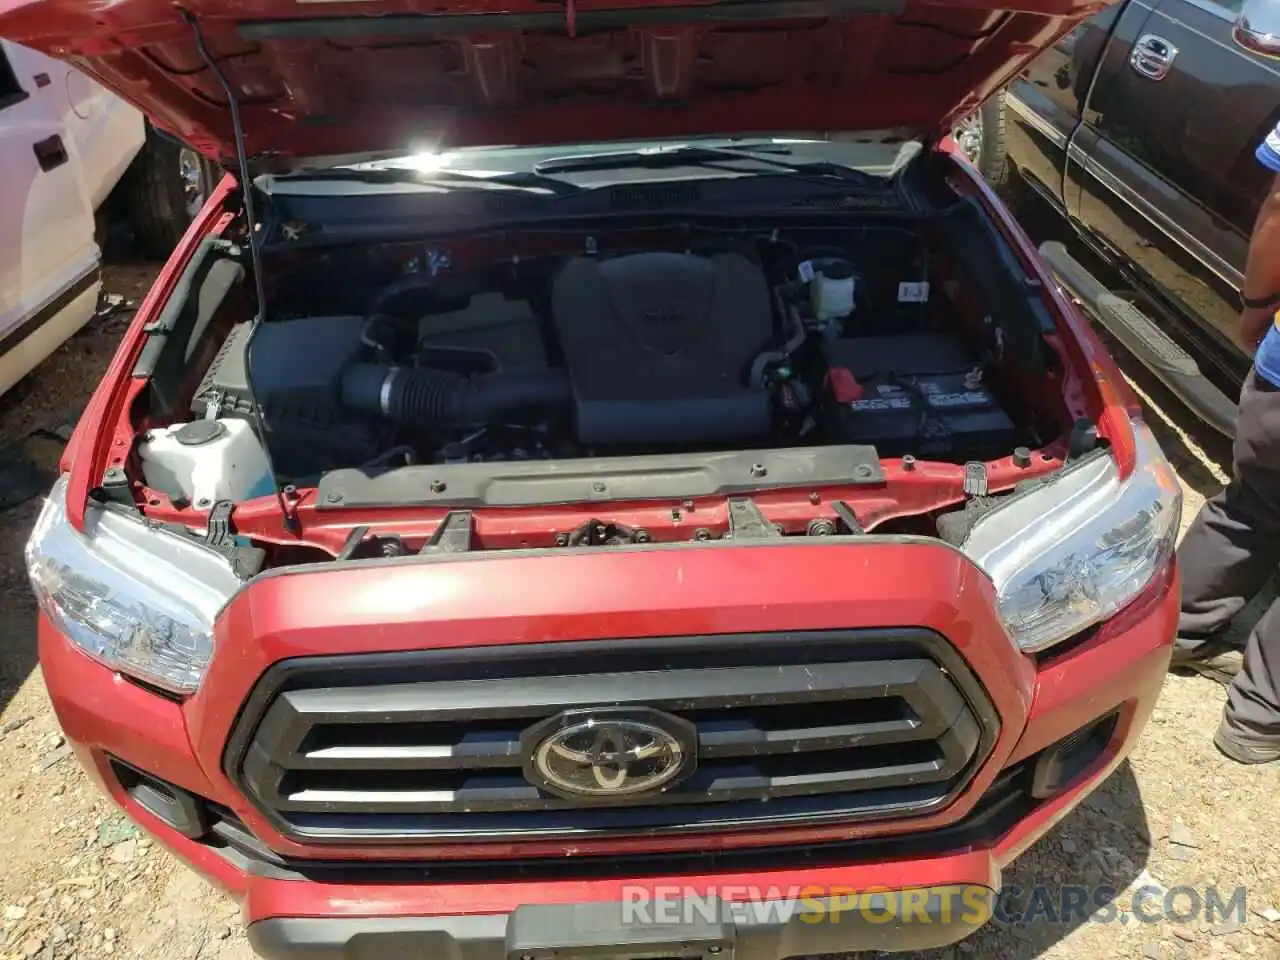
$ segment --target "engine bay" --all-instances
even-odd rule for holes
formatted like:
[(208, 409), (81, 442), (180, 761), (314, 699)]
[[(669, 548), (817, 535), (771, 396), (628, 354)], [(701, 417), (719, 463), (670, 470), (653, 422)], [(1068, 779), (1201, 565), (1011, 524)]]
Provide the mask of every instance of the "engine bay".
[(327, 472), (350, 467), (370, 472), (417, 464), (474, 464), (848, 444), (871, 445), (878, 455), (963, 462), (1007, 455), (1018, 444), (1039, 442), (1035, 423), (1015, 422), (1001, 378), (1000, 338), (979, 320), (966, 321), (952, 295), (959, 286), (911, 229), (862, 229), (855, 244), (810, 244), (785, 236), (663, 249), (630, 246), (485, 262), (461, 261), (449, 250), (380, 249), (339, 267), (326, 256), (283, 272), (267, 320), (255, 331), (247, 319), (229, 326), (190, 395), (188, 420), (250, 419), (257, 403), (275, 475), (287, 482), (311, 483)]
[[(956, 538), (990, 500), (1046, 474), (1093, 443), (1070, 364), (1063, 362), (1040, 289), (1015, 267), (976, 202), (921, 213), (672, 224), (652, 218), (598, 218), (588, 225), (507, 228), (376, 243), (269, 243), (257, 292), (243, 247), (231, 239), (209, 239), (182, 279), (185, 289), (148, 328), (135, 368), (125, 489), (103, 490), (161, 522), (220, 530), (231, 510), (244, 543), (266, 544), (274, 563), (348, 555), (346, 538), (371, 529), (423, 551), (461, 524), (489, 548), (875, 531)], [(287, 526), (301, 511), (309, 527)]]

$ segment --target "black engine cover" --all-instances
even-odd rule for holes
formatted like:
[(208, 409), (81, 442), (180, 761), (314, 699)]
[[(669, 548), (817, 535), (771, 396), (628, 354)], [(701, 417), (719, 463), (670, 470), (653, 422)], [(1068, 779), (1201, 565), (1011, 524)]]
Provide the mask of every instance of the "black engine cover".
[(706, 257), (656, 251), (604, 260), (576, 258), (566, 263), (552, 284), (552, 313), (573, 383), (578, 441), (603, 445), (711, 443), (763, 436), (769, 431), (770, 415), (768, 393), (748, 386), (749, 364), (772, 337), (773, 321), (769, 285), (760, 267), (735, 252)]

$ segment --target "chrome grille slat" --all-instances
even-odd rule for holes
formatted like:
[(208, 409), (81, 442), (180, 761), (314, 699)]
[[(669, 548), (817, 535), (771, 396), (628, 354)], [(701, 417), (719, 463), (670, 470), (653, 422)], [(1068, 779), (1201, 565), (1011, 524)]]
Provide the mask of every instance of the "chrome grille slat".
[(704, 730), (703, 725), (699, 725), (699, 756), (711, 758), (793, 752), (803, 752), (909, 741), (919, 738), (920, 721), (905, 718), (901, 720), (862, 724), (836, 724), (831, 726), (772, 730), (749, 728), (733, 731)]
[[(516, 799), (527, 800), (531, 808), (566, 808), (576, 806), (571, 801), (543, 798), (539, 791), (518, 778), (479, 778), (456, 791), (405, 788), (400, 791), (309, 788), (296, 793), (280, 794), (281, 808), (305, 810), (322, 803), (357, 803), (396, 808), (405, 812), (446, 807), (476, 809)], [(948, 772), (940, 761), (922, 761), (865, 771), (851, 771), (840, 774), (815, 773), (765, 777), (746, 766), (716, 771), (713, 777), (694, 778), (694, 783), (709, 794), (702, 802), (714, 802), (730, 795), (767, 790), (771, 795), (857, 789), (862, 782), (874, 778), (878, 786), (929, 783), (943, 779)], [(690, 797), (688, 802), (699, 802), (698, 797)]]
[[(484, 651), (468, 664), (462, 651), (347, 658), (349, 669), (303, 660), (244, 717), (242, 746), (228, 770), (250, 798), (288, 834), (313, 842), (366, 839), (513, 837), (686, 830), (901, 815), (933, 809), (954, 796), (994, 738), (994, 713), (954, 651), (935, 634), (908, 630), (573, 643)], [(680, 716), (696, 729), (698, 768), (664, 792), (603, 806), (544, 794), (524, 777), (521, 733), (561, 711), (604, 706), (647, 706)]]
[(290, 756), (290, 766), (306, 769), (417, 769), (469, 767), (520, 767), (519, 731), (512, 731), (500, 739), (461, 738), (455, 743), (364, 743), (342, 744), (305, 749)]
[[(912, 718), (860, 724), (837, 724), (821, 727), (769, 730), (750, 723), (729, 724), (699, 723), (699, 756), (708, 759), (824, 750), (919, 740), (921, 723)], [(503, 738), (483, 743), (435, 744), (357, 744), (309, 749), (290, 756), (288, 764), (291, 769), (393, 769), (402, 770), (468, 767), (517, 767), (521, 766), (519, 730), (512, 730)]]

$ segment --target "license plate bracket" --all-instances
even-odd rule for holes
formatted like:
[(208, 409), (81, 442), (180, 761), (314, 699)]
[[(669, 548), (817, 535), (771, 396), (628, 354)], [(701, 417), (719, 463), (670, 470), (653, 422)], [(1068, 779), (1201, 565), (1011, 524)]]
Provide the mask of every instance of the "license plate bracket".
[(733, 960), (735, 926), (720, 903), (699, 901), (696, 907), (683, 912), (678, 922), (658, 922), (650, 910), (636, 909), (618, 902), (575, 904), (522, 905), (509, 916), (506, 933), (506, 960)]

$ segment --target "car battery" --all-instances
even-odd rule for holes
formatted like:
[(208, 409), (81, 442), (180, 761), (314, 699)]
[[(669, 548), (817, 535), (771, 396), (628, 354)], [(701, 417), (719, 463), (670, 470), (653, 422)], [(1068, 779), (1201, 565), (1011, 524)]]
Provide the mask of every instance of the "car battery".
[(825, 341), (822, 346), (828, 369), (839, 377), (829, 377), (821, 415), (825, 437), (831, 442), (874, 445), (882, 457), (906, 455), (968, 459), (983, 459), (1006, 455), (1014, 445), (1016, 427), (982, 379), (982, 369), (969, 358), (961, 343), (944, 335), (924, 333), (894, 337), (852, 338)]

